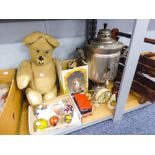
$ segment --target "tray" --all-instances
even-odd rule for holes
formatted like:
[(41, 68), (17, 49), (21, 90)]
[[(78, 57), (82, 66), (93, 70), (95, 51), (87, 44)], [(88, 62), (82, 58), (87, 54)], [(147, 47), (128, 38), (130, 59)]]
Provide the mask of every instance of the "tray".
[(53, 104), (63, 99), (69, 99), (71, 102), (74, 109), (74, 115), (71, 123), (63, 125), (58, 125), (54, 127), (49, 127), (43, 130), (37, 131), (35, 131), (33, 127), (33, 123), (36, 119), (36, 118), (33, 113), (33, 108), (30, 106), (29, 105), (28, 112), (29, 128), (30, 135), (31, 134), (35, 135), (42, 134), (58, 134), (64, 132), (68, 130), (68, 128), (73, 127), (80, 126), (81, 124), (81, 117), (82, 117), (75, 103), (70, 95), (64, 95), (60, 96), (52, 100), (51, 102), (45, 104), (49, 105)]

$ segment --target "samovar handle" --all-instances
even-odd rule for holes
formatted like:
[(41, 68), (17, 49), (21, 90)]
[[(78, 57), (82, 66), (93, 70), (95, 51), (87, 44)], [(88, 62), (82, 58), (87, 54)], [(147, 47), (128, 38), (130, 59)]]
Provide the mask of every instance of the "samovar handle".
[(83, 63), (83, 64), (87, 64), (87, 59), (86, 55), (84, 51), (84, 49), (78, 47), (77, 49), (76, 47), (76, 51), (80, 54), (78, 56), (81, 60)]

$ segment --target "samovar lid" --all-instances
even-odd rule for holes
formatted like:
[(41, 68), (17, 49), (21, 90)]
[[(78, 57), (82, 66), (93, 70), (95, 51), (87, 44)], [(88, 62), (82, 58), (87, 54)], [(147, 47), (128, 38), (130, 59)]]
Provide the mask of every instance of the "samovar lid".
[(95, 39), (91, 44), (92, 47), (94, 48), (109, 49), (121, 49), (123, 47), (123, 43), (116, 41), (113, 39), (112, 40), (111, 34), (111, 30), (109, 29), (107, 29), (107, 25), (105, 22), (104, 27), (104, 28), (99, 30), (98, 35), (97, 33), (97, 38), (95, 38)]

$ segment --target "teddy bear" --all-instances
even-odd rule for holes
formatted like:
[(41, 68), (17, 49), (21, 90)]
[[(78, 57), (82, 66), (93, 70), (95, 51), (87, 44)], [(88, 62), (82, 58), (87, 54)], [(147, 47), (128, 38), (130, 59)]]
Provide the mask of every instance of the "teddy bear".
[(56, 76), (56, 72), (54, 60), (51, 55), (55, 48), (59, 46), (59, 41), (52, 36), (41, 32), (33, 32), (25, 37), (23, 41), (24, 44), (29, 48), (29, 52), (31, 59), (32, 60), (25, 60), (22, 62), (17, 70), (17, 74), (16, 79), (17, 81), (17, 85), (19, 89), (23, 89), (25, 90), (27, 99), (30, 105), (35, 106), (36, 106), (49, 101), (53, 99), (53, 98), (57, 96)]

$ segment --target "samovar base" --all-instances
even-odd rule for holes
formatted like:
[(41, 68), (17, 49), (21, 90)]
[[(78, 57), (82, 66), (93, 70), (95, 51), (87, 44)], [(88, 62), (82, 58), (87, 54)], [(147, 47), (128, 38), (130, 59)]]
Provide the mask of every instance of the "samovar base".
[(100, 90), (104, 88), (107, 88), (106, 82), (102, 83), (97, 83), (93, 81), (89, 81), (89, 89), (94, 91), (97, 92)]

